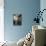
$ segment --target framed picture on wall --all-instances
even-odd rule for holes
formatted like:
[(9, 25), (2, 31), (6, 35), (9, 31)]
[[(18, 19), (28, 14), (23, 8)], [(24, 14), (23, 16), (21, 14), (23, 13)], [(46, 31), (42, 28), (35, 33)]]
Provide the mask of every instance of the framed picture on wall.
[(22, 14), (17, 14), (19, 15), (13, 14), (13, 25), (22, 25)]

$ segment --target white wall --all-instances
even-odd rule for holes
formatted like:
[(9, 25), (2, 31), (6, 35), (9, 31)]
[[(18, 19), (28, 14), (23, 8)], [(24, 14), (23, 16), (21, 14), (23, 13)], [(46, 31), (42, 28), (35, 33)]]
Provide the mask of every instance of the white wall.
[(0, 0), (0, 42), (4, 41), (4, 0)]

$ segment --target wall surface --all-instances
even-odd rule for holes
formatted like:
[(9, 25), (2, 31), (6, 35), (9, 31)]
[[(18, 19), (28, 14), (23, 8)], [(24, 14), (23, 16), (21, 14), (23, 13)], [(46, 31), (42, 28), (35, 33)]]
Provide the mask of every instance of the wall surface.
[[(36, 17), (36, 16), (35, 12), (39, 11), (40, 7), (40, 0), (7, 0), (3, 1), (5, 2), (4, 6), (5, 5), (4, 9), (5, 7), (4, 12), (4, 21), (5, 19), (4, 24), (5, 29), (4, 30), (5, 40), (10, 41), (17, 41), (21, 38), (25, 36), (27, 33), (31, 31), (32, 27), (32, 25), (34, 17)], [(13, 26), (13, 16), (14, 12), (16, 14), (20, 14), (21, 12), (22, 16), (22, 25), (20, 26)]]
[[(41, 20), (40, 25), (46, 26), (46, 10), (43, 12), (42, 18), (43, 16), (43, 23)], [(44, 9), (46, 9), (46, 4), (46, 0), (41, 0), (40, 3), (40, 7), (41, 11)]]
[(4, 0), (0, 0), (0, 42), (4, 41)]

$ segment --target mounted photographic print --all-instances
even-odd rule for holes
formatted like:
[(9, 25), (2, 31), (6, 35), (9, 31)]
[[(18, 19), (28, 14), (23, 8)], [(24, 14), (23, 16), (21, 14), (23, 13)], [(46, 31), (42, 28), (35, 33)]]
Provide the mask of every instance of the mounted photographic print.
[(13, 14), (13, 25), (22, 25), (22, 15), (21, 14), (15, 15), (17, 14)]

